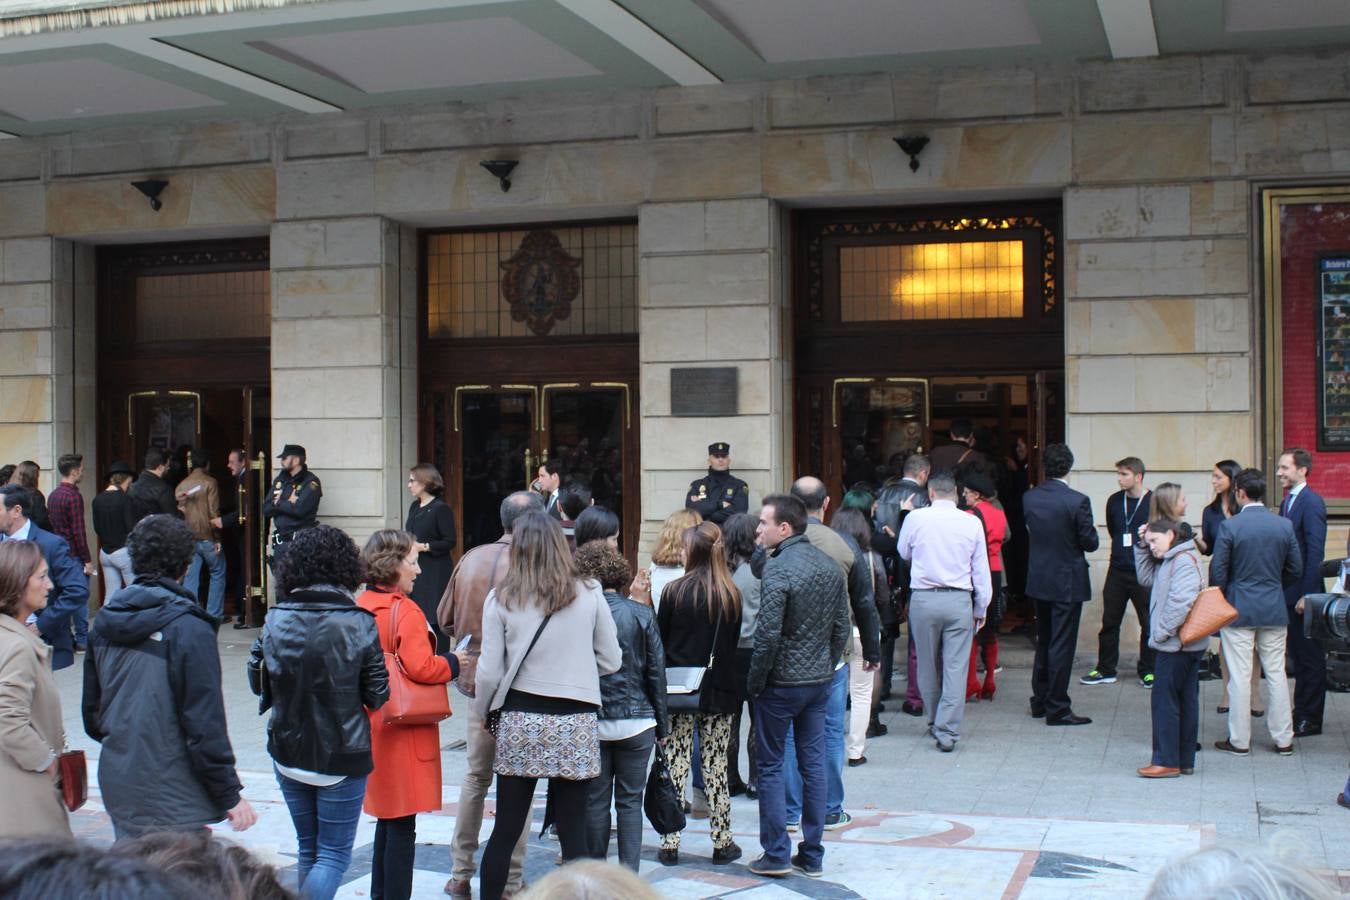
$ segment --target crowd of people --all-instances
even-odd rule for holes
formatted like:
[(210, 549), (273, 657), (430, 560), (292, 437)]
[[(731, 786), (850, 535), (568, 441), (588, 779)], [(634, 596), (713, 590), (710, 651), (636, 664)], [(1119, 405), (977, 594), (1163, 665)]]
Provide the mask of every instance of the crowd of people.
[[(938, 752), (957, 748), (966, 704), (996, 699), (1000, 622), (1009, 605), (1009, 551), (1023, 543), (1023, 593), (1035, 610), (1030, 713), (1051, 726), (1088, 726), (1068, 697), (1081, 614), (1092, 593), (1087, 557), (1100, 543), (1090, 499), (1066, 482), (1075, 460), (1063, 443), (1043, 449), (1044, 480), (1007, 504), (1007, 476), (955, 425), (952, 445), (907, 457), (883, 483), (851, 483), (836, 511), (821, 479), (805, 475), (749, 512), (749, 486), (731, 474), (728, 444), (709, 445), (709, 471), (664, 522), (647, 566), (635, 572), (619, 550), (620, 517), (565, 480), (561, 466), (542, 466), (534, 488), (505, 496), (499, 512), (500, 537), (450, 562), (457, 535), (439, 471), (423, 463), (409, 470), (407, 528), (376, 531), (361, 548), (342, 530), (316, 522), (322, 490), (298, 445), (287, 445), (268, 500), (277, 597), (248, 656), (248, 681), (269, 719), (267, 749), (297, 836), (297, 890), (302, 898), (332, 898), (347, 874), (362, 812), (376, 820), (369, 893), (378, 899), (411, 897), (417, 814), (441, 809), (442, 782), (438, 716), (410, 713), (410, 691), (454, 684), (467, 701), (467, 747), (446, 894), (469, 898), (475, 874), (483, 897), (524, 896), (523, 857), (538, 782), (547, 782), (545, 827), (556, 830), (562, 863), (609, 858), (612, 828), (621, 867), (639, 870), (645, 785), (655, 756), (683, 795), (685, 813), (710, 817), (714, 866), (743, 858), (730, 826), (733, 795), (758, 800), (760, 852), (745, 868), (764, 877), (823, 875), (823, 831), (847, 826), (844, 770), (867, 764), (867, 741), (886, 734), (875, 715), (889, 696), (896, 650), (907, 655), (910, 691), (901, 709), (922, 718)], [(271, 872), (228, 850), (192, 851), (213, 822), (249, 829), (257, 815), (243, 795), (226, 723), (216, 631), (223, 618), (219, 491), (203, 453), (175, 485), (164, 480), (167, 459), (152, 449), (139, 476), (115, 462), (93, 509), (108, 597), (81, 631), (93, 562), (84, 536), (80, 457), (60, 458), (61, 485), (45, 501), (19, 468), (0, 492), (0, 712), (0, 784), (23, 801), (0, 813), (0, 837), (39, 839), (22, 858), (32, 878), (90, 849), (60, 843), (72, 836), (57, 763), (66, 743), (53, 672), (84, 654), (83, 724), (100, 747), (97, 780), (118, 843), (95, 863), (113, 879), (151, 879), (214, 880), (205, 896), (287, 896)], [(1207, 636), (1182, 643), (1181, 628), (1206, 583), (1221, 588), (1239, 616), (1220, 633), (1229, 734), (1217, 750), (1248, 754), (1251, 717), (1265, 717), (1279, 754), (1321, 731), (1326, 685), (1321, 646), (1303, 637), (1298, 599), (1321, 589), (1327, 508), (1308, 483), (1311, 455), (1295, 447), (1280, 455), (1278, 478), (1286, 493), (1277, 515), (1267, 510), (1264, 473), (1221, 460), (1198, 535), (1186, 521), (1186, 495), (1176, 483), (1145, 489), (1145, 463), (1124, 457), (1104, 516), (1111, 545), (1096, 663), (1079, 681), (1088, 687), (1117, 681), (1124, 612), (1132, 606), (1141, 625), (1138, 684), (1152, 691), (1153, 752), (1140, 777), (1174, 777), (1194, 773)], [(480, 863), (475, 863), (487, 794), (495, 790), (496, 816)], [(679, 864), (681, 832), (663, 833), (657, 861)], [(1291, 656), (1297, 685), (1291, 707), (1284, 654)], [(747, 718), (747, 777), (741, 778), (741, 736)], [(608, 877), (579, 865), (576, 878)], [(906, 621), (909, 648), (896, 647)]]

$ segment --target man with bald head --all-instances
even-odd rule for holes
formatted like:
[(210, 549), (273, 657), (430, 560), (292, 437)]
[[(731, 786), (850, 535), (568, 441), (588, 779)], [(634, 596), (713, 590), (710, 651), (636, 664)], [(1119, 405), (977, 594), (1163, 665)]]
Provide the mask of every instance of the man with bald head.
[[(827, 782), (827, 801), (826, 828), (832, 830), (848, 824), (851, 818), (844, 810), (843, 772), (846, 760), (845, 737), (847, 726), (846, 709), (849, 691), (849, 667), (854, 666), (870, 674), (880, 666), (880, 623), (873, 596), (873, 581), (870, 561), (850, 536), (835, 532), (823, 523), (831, 502), (826, 487), (818, 477), (804, 476), (793, 483), (789, 494), (801, 500), (806, 509), (808, 520), (806, 535), (808, 542), (831, 558), (839, 568), (847, 587), (852, 637), (836, 666), (827, 703), (825, 727)], [(794, 766), (789, 763), (784, 770), (787, 789), (788, 823), (799, 821), (801, 808), (801, 779)], [(790, 735), (785, 756), (789, 761), (794, 757), (795, 746)]]

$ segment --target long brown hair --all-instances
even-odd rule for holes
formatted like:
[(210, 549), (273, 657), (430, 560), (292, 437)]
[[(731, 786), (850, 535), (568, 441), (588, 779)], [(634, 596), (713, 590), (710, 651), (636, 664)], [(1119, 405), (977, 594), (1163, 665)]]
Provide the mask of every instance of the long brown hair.
[(517, 610), (536, 605), (544, 614), (553, 614), (567, 607), (576, 599), (578, 574), (559, 523), (543, 512), (529, 512), (517, 519), (513, 525), (508, 570), (496, 590), (497, 599), (508, 609)]
[(34, 490), (38, 488), (40, 468), (37, 463), (30, 460), (26, 460), (18, 464), (11, 478), (11, 483), (15, 482), (30, 490)]
[(407, 531), (397, 529), (383, 529), (373, 533), (360, 553), (367, 570), (367, 582), (372, 586), (389, 589), (396, 589), (399, 581), (399, 567), (403, 560), (411, 554), (415, 545), (415, 537)]
[(1152, 491), (1149, 517), (1150, 521), (1165, 520), (1178, 521), (1182, 518), (1178, 510), (1178, 502), (1182, 489), (1179, 484), (1171, 482), (1165, 482), (1156, 486)]
[(35, 542), (21, 540), (0, 542), (0, 615), (15, 616), (26, 591), (29, 579), (36, 573), (42, 564), (43, 558), (40, 548)]
[(682, 565), (683, 535), (686, 530), (702, 522), (702, 517), (696, 510), (680, 509), (673, 512), (665, 519), (652, 553), (652, 564), (659, 566), (673, 567)]
[(703, 522), (685, 530), (683, 537), (685, 546), (685, 575), (667, 585), (663, 592), (663, 602), (672, 602), (678, 605), (686, 602), (693, 603), (700, 595), (707, 598), (709, 619), (714, 621), (719, 615), (725, 622), (739, 618), (741, 611), (741, 594), (732, 580), (725, 556), (721, 529), (713, 522)]

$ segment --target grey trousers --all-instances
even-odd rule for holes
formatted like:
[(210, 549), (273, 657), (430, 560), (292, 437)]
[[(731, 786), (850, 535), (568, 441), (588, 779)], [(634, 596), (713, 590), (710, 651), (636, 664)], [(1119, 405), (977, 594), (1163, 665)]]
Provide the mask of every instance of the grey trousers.
[(618, 854), (620, 864), (635, 872), (639, 870), (643, 825), (643, 798), (655, 736), (655, 726), (633, 736), (619, 741), (602, 741), (600, 745), (601, 772), (591, 783), (587, 826), (590, 857), (604, 861), (607, 857), (610, 842), (611, 800), (617, 814), (618, 832)]
[(972, 600), (969, 592), (952, 591), (914, 590), (910, 602), (909, 624), (916, 646), (918, 683), (924, 706), (930, 717), (934, 736), (940, 745), (948, 746), (959, 739), (964, 710), (967, 673), (974, 630)]

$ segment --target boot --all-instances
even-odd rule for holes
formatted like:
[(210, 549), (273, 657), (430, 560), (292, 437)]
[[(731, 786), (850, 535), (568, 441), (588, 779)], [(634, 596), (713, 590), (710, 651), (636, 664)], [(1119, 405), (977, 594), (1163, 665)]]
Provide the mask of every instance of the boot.
[(993, 700), (996, 691), (995, 676), (995, 670), (998, 664), (999, 646), (997, 640), (993, 640), (988, 644), (981, 647), (985, 668), (985, 678), (981, 694), (982, 699)]
[(973, 640), (967, 674), (967, 687), (966, 694), (967, 702), (977, 702), (980, 698), (980, 686), (977, 675), (976, 667), (979, 651), (979, 642)]

